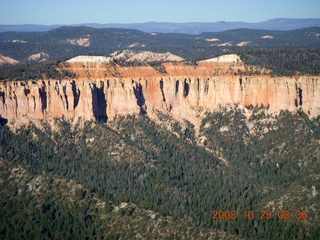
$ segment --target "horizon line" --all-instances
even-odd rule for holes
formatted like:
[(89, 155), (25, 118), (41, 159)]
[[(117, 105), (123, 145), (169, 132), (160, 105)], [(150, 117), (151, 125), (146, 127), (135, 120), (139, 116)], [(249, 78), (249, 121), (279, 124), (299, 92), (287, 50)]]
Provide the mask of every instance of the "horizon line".
[(140, 22), (136, 22), (128, 23), (130, 22), (122, 23), (118, 22), (104, 23), (91, 22), (77, 23), (61, 23), (49, 24), (29, 23), (24, 23), (4, 24), (0, 23), (0, 25), (4, 26), (5, 25), (9, 26), (16, 25), (30, 25), (47, 26), (51, 26), (72, 25), (92, 24), (101, 25), (108, 25), (112, 24), (127, 25), (138, 24), (159, 23), (181, 24), (200, 23), (218, 23), (222, 22), (229, 23), (248, 23), (250, 24), (261, 23), (273, 20), (282, 20), (280, 19), (289, 20), (303, 20), (301, 19), (308, 20), (320, 20), (320, 18), (292, 18), (276, 17), (278, 18), (274, 18), (261, 21), (253, 22), (239, 21), (228, 21), (222, 20), (209, 22), (207, 21), (201, 21), (181, 22), (173, 22), (167, 21), (169, 22), (163, 21), (152, 21)]

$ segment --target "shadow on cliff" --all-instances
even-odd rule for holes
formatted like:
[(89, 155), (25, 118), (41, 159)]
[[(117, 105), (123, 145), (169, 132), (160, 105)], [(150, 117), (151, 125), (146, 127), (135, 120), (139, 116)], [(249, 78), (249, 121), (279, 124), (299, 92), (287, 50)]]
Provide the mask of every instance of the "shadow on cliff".
[(299, 86), (298, 88), (297, 83), (295, 83), (296, 93), (295, 106), (297, 107), (302, 106), (303, 102), (303, 98), (302, 93), (303, 95), (303, 91)]
[(102, 81), (99, 89), (96, 85), (97, 84), (93, 84), (92, 95), (92, 100), (93, 110), (94, 116), (97, 121), (106, 122), (107, 122), (108, 119), (106, 111), (107, 104), (106, 97), (104, 91), (104, 84)]
[(2, 118), (1, 114), (0, 117), (0, 126), (3, 126), (7, 124), (8, 122), (8, 120), (4, 118)]
[[(39, 90), (38, 89), (41, 103), (41, 107), (43, 114), (44, 112), (47, 108), (47, 93), (45, 89), (45, 84), (43, 81), (43, 85)], [(25, 89), (25, 94), (27, 95), (26, 91)], [(30, 89), (29, 92), (30, 94)]]
[(133, 87), (133, 89), (135, 96), (137, 100), (137, 104), (140, 108), (140, 114), (144, 114), (146, 113), (145, 104), (145, 99), (143, 93), (142, 85), (140, 83), (135, 85), (137, 86), (135, 87)]
[(77, 83), (73, 80), (71, 84), (72, 88), (73, 96), (74, 96), (73, 109), (74, 109), (78, 106), (80, 97), (80, 91), (77, 87), (76, 84)]
[(164, 82), (162, 78), (160, 81), (160, 89), (162, 94), (163, 102), (166, 102), (166, 100), (163, 88), (164, 88)]

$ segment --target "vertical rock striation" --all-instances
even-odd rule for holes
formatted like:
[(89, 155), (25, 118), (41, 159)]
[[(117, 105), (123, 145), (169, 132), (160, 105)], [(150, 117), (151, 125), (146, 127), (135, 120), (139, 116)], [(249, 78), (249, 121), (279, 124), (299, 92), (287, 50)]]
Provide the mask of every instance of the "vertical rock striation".
[(91, 120), (95, 119), (103, 121), (114, 118), (118, 115), (146, 113), (151, 114), (156, 110), (172, 116), (178, 120), (185, 119), (195, 123), (198, 117), (199, 112), (204, 110), (213, 111), (219, 106), (239, 104), (240, 105), (260, 105), (269, 106), (269, 112), (277, 112), (281, 110), (296, 111), (299, 107), (312, 117), (320, 115), (320, 82), (319, 77), (306, 76), (298, 77), (271, 77), (266, 75), (256, 76), (241, 76), (222, 74), (214, 77), (214, 69), (207, 65), (193, 66), (168, 64), (166, 67), (167, 73), (160, 73), (150, 67), (117, 67), (116, 71), (113, 67), (98, 68), (101, 73), (92, 78), (92, 74), (86, 75), (82, 71), (91, 71), (92, 69), (78, 67), (73, 70), (81, 77), (75, 79), (53, 80), (8, 81), (0, 82), (0, 116), (10, 122), (26, 123), (30, 120), (50, 120), (60, 116), (66, 119), (76, 120), (80, 118), (84, 120)]

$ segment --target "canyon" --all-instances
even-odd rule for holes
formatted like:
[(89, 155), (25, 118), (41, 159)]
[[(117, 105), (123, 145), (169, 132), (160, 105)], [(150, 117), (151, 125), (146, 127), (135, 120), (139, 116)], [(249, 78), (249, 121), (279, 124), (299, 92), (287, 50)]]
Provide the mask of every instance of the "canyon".
[(167, 62), (155, 67), (146, 64), (134, 65), (120, 65), (113, 62), (103, 61), (98, 57), (96, 62), (91, 56), (87, 62), (85, 56), (62, 63), (58, 66), (59, 71), (66, 70), (76, 74), (77, 78), (55, 79), (45, 79), (18, 81), (0, 81), (0, 116), (10, 124), (17, 125), (26, 124), (31, 121), (45, 120), (50, 121), (56, 118), (63, 118), (75, 122), (79, 120), (90, 120), (111, 121), (120, 115), (146, 113), (150, 118), (157, 119), (157, 113), (166, 114), (179, 121), (187, 120), (197, 126), (201, 123), (201, 116), (208, 111), (212, 112), (221, 107), (232, 107), (236, 105), (246, 110), (248, 106), (265, 106), (269, 114), (276, 114), (283, 110), (295, 112), (301, 109), (311, 118), (320, 115), (320, 82), (318, 76), (309, 76), (275, 77), (265, 74), (266, 70), (261, 69), (261, 75), (239, 75), (239, 71), (248, 68), (235, 54), (224, 57), (196, 62), (195, 64), (180, 62)]

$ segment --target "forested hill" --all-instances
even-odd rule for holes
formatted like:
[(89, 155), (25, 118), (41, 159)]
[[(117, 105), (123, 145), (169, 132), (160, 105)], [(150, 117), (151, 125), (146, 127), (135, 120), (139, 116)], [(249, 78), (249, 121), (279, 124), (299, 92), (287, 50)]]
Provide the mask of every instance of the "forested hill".
[(220, 53), (239, 51), (250, 48), (320, 48), (320, 28), (309, 28), (290, 31), (276, 31), (260, 30), (242, 29), (213, 33), (203, 33), (198, 35), (178, 34), (147, 33), (136, 30), (116, 29), (98, 29), (86, 27), (63, 27), (45, 32), (10, 32), (0, 33), (0, 55), (12, 58), (19, 61), (28, 61), (33, 54), (46, 53), (46, 59), (54, 59), (82, 54), (101, 55), (108, 55), (117, 50), (129, 49), (138, 50), (144, 50), (156, 52), (170, 52), (186, 59), (191, 60), (211, 57)]
[[(19, 129), (15, 135), (5, 126), (0, 128), (0, 195), (0, 239), (213, 239), (319, 239), (320, 164), (319, 131), (319, 117), (311, 121), (302, 111), (295, 115), (284, 111), (276, 117), (270, 116), (264, 108), (251, 106), (250, 126), (240, 107), (208, 114), (202, 119), (200, 131), (204, 146), (196, 144), (193, 125), (185, 121), (183, 125), (164, 115), (159, 115), (163, 128), (144, 115), (120, 117), (109, 126), (102, 123), (88, 122), (82, 127), (57, 119), (55, 128), (43, 122), (43, 131), (32, 125)], [(227, 159), (228, 166), (222, 162), (220, 158)], [(171, 131), (167, 130), (165, 125), (170, 126)]]

